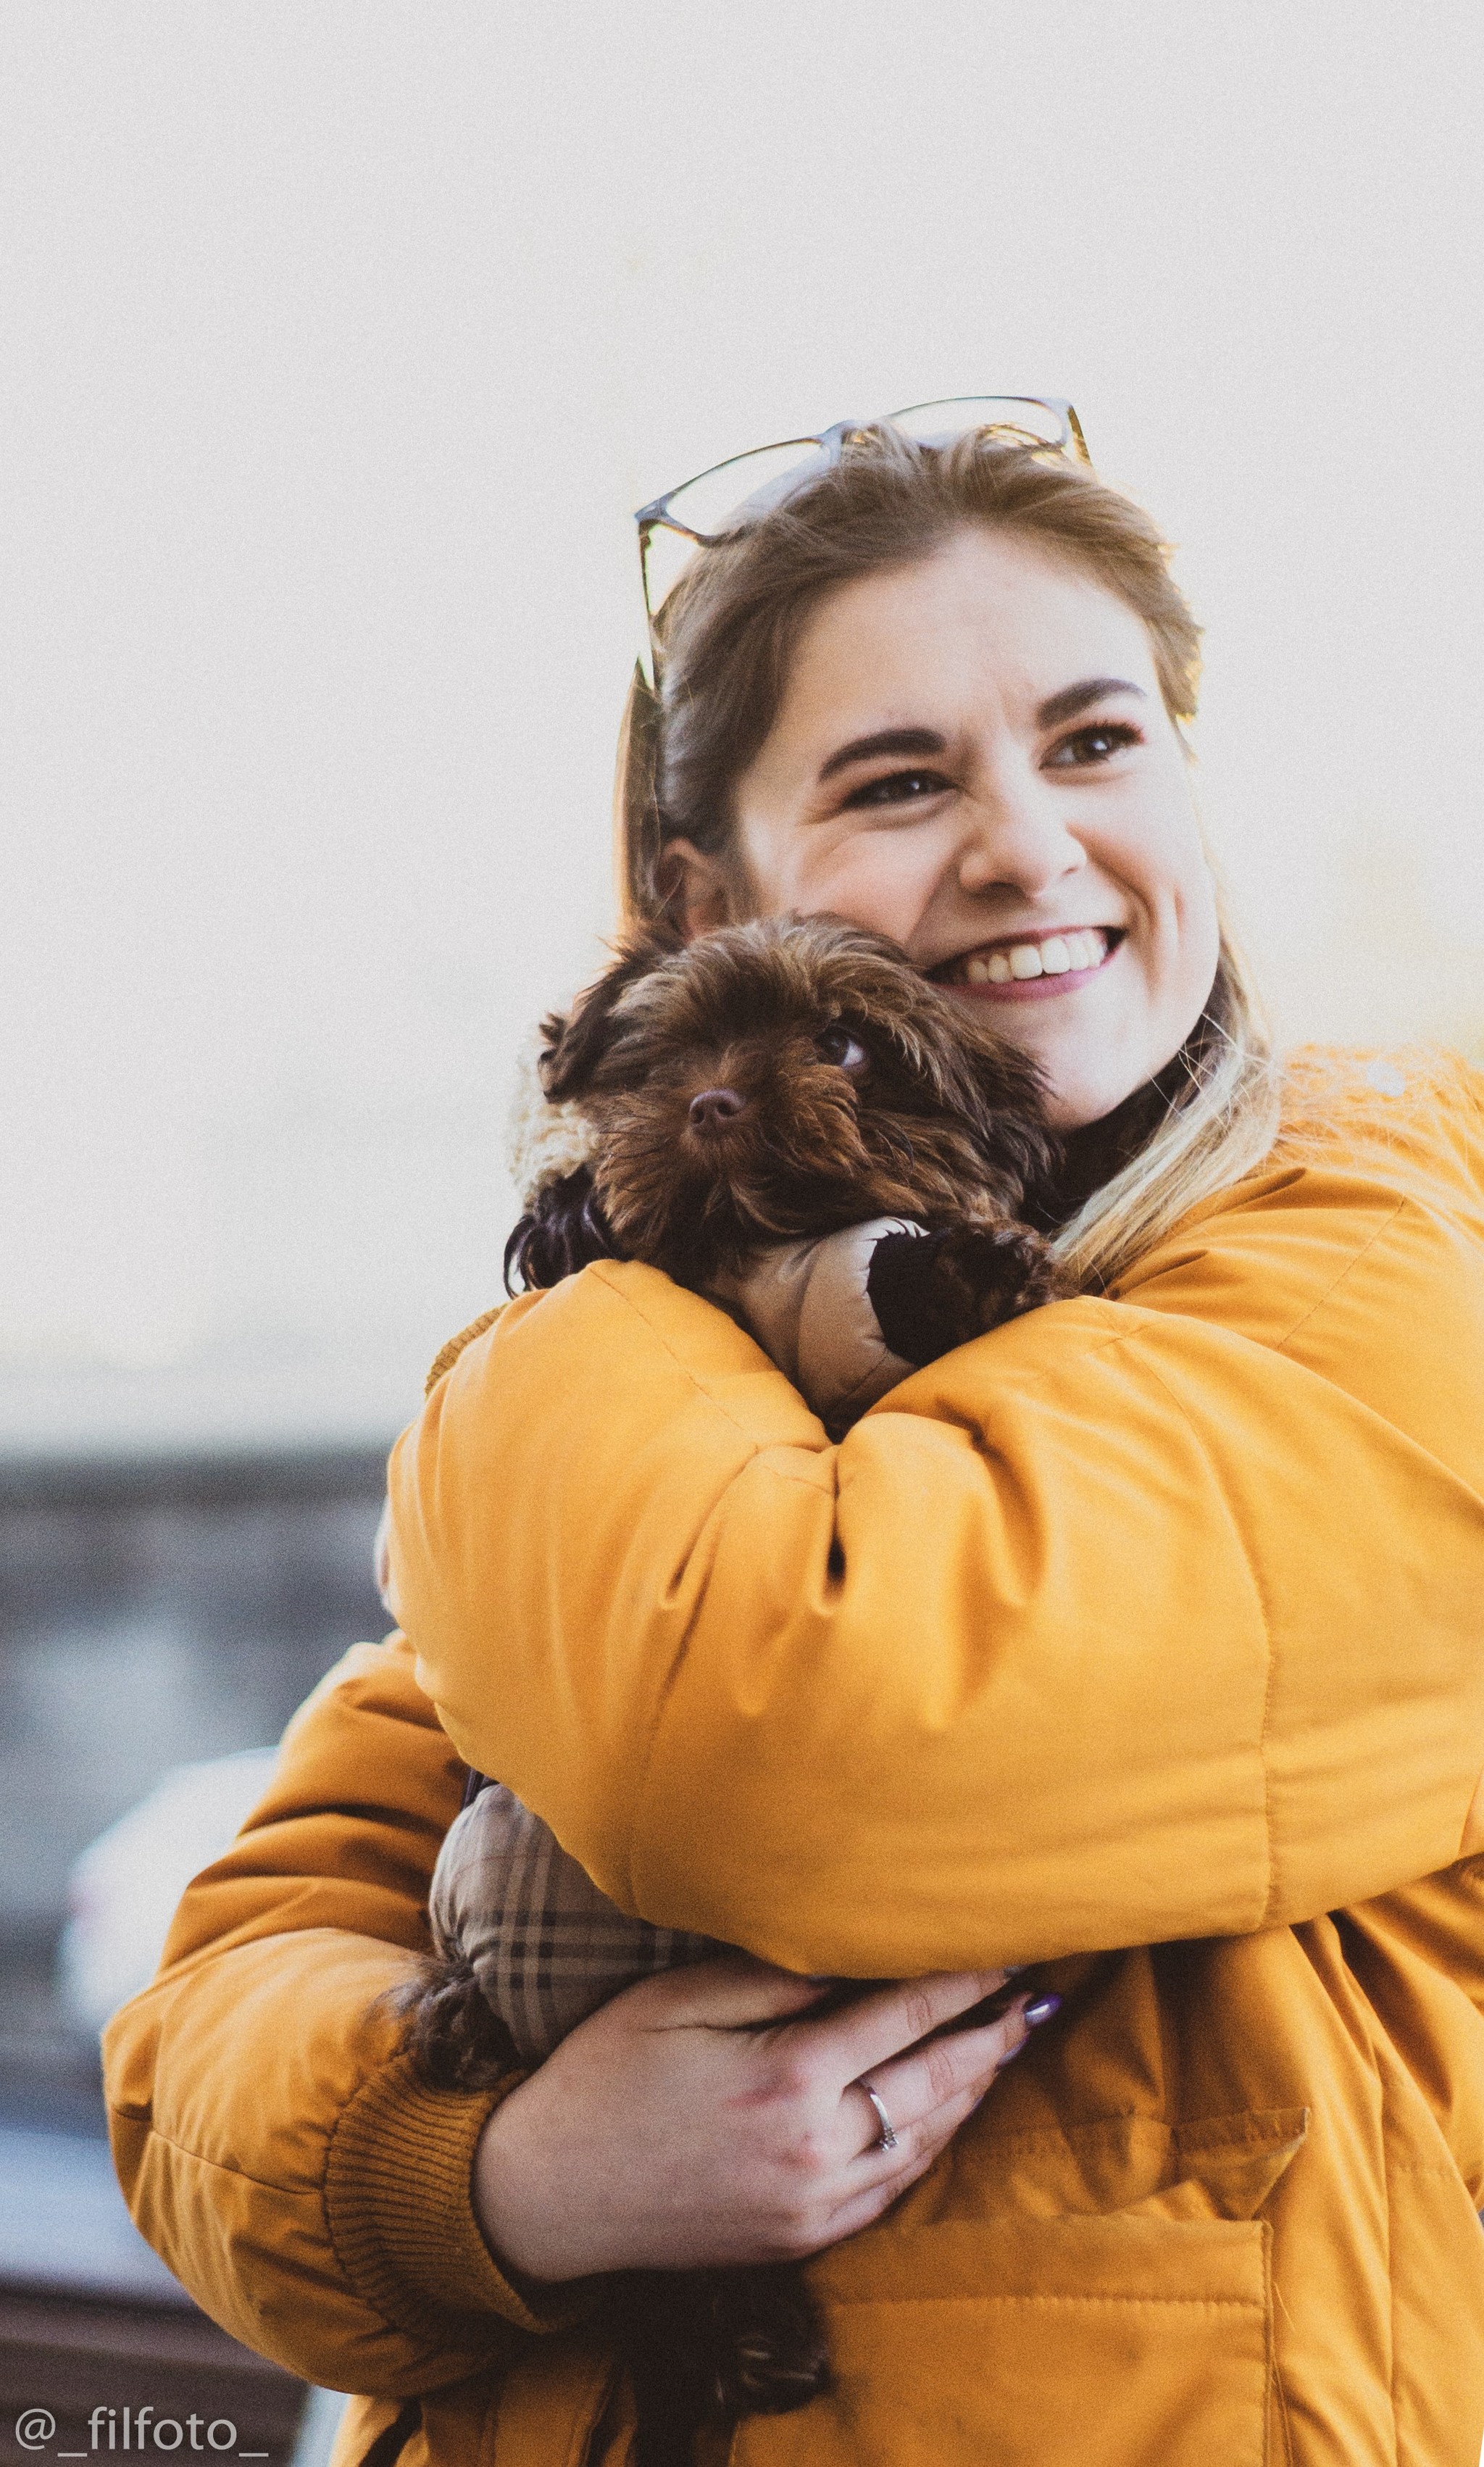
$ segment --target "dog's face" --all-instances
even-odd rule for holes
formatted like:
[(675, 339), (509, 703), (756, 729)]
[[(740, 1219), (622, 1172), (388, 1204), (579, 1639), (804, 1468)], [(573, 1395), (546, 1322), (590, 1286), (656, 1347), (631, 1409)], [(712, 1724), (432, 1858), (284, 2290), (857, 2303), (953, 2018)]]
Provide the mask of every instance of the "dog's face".
[(624, 1252), (695, 1283), (719, 1268), (734, 1269), (761, 1246), (897, 1212), (928, 1223), (1013, 1217), (1053, 1164), (1036, 1068), (949, 994), (915, 974), (894, 943), (851, 926), (819, 918), (731, 927), (679, 948), (651, 937), (634, 941), (566, 1019), (548, 1021), (542, 1081), (552, 1101), (574, 1100), (595, 1130), (594, 1184), (604, 1213)]

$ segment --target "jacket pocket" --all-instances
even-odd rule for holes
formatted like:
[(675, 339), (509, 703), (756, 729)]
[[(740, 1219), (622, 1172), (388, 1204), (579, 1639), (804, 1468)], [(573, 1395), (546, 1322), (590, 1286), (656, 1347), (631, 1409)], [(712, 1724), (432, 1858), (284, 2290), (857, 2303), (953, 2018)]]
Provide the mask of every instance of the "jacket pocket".
[(915, 2195), (896, 2216), (819, 2258), (809, 2275), (827, 2314), (835, 2388), (796, 2415), (745, 2421), (731, 2442), (731, 2467), (1277, 2467), (1285, 2453), (1272, 2363), (1270, 2229), (1254, 2215), (1300, 2145), (1307, 2120), (1301, 2110), (1219, 2119), (1177, 2132), (1116, 2118), (1088, 2135), (1025, 2137), (989, 2159), (982, 2190), (997, 2180), (1008, 2206), (997, 2215), (913, 2218)]
[(827, 2312), (836, 2388), (795, 2416), (751, 2419), (739, 2428), (731, 2452), (734, 2467), (1265, 2467), (1271, 2363), (1269, 2229), (1260, 2223), (1130, 2215), (945, 2224), (838, 2250), (811, 2274)]

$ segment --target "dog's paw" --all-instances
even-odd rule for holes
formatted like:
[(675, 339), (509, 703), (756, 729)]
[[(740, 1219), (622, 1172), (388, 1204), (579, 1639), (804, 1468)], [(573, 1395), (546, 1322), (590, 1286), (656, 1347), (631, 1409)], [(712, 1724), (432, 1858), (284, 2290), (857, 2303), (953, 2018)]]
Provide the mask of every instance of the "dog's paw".
[(889, 1234), (876, 1245), (866, 1289), (887, 1345), (902, 1358), (920, 1367), (1001, 1324), (1075, 1290), (1044, 1236), (1021, 1223), (1000, 1225), (968, 1224), (922, 1236)]
[(972, 1332), (979, 1334), (1076, 1290), (1045, 1236), (1023, 1224), (1013, 1223), (1001, 1227), (965, 1226), (945, 1235), (936, 1269), (959, 1324), (973, 1323)]

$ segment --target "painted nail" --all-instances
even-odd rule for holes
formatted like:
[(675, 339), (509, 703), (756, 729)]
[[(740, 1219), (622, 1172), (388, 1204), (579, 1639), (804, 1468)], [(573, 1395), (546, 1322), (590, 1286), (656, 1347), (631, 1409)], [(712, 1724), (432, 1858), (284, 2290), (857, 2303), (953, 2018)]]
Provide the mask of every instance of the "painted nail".
[(1040, 1998), (1025, 2007), (1023, 2017), (1028, 2026), (1034, 2027), (1052, 2018), (1061, 2007), (1063, 2001), (1059, 1995), (1051, 1993)]

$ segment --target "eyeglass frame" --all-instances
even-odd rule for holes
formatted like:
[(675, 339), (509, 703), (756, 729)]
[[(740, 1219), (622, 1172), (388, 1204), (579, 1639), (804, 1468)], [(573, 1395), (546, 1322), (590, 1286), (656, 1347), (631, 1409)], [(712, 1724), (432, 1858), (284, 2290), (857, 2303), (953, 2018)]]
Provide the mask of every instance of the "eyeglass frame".
[[(689, 488), (734, 464), (793, 446), (824, 448), (825, 459), (819, 471), (837, 468), (849, 440), (878, 426), (890, 425), (915, 413), (975, 402), (1024, 403), (1058, 416), (1063, 433), (1057, 440), (1033, 440), (1033, 450), (1068, 454), (1091, 465), (1091, 459), (1079, 417), (1069, 399), (1005, 395), (946, 397), (908, 406), (869, 420), (843, 419), (815, 436), (782, 440), (722, 459), (636, 510), (648, 657), (647, 670), (641, 654), (640, 668), (651, 692), (657, 689), (661, 648), (656, 631), (659, 611), (650, 606), (647, 544), (653, 531), (666, 527), (701, 549), (718, 544), (747, 526), (734, 524), (720, 532), (702, 532), (674, 518), (668, 510), (674, 500)], [(985, 431), (1012, 423), (981, 422)], [(977, 433), (971, 424), (958, 433), (965, 436)]]

